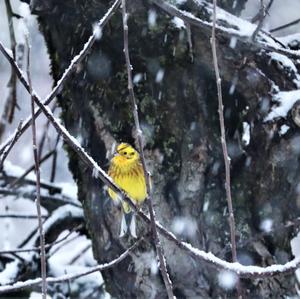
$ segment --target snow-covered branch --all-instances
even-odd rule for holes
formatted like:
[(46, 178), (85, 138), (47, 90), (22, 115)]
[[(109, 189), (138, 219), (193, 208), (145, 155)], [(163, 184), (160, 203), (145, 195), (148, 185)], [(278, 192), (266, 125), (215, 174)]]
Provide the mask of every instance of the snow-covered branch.
[[(77, 207), (81, 207), (80, 203), (61, 195), (62, 196), (56, 195), (58, 196), (50, 195), (42, 193), (41, 196), (41, 202), (43, 207), (44, 207), (50, 212), (54, 210), (63, 205), (69, 204), (70, 205)], [(11, 195), (20, 198), (24, 198), (29, 199), (34, 201), (36, 197), (36, 193), (32, 190), (33, 191), (28, 191), (28, 189), (24, 188), (25, 189), (20, 188), (15, 190), (11, 190), (10, 188), (4, 187), (0, 187), (0, 194), (5, 195)]]
[[(20, 248), (12, 250), (4, 250), (0, 251), (1, 256), (11, 255), (15, 259), (11, 262), (6, 262), (4, 268), (0, 274), (0, 285), (11, 283), (20, 280), (21, 276), (24, 279), (34, 276), (37, 270), (34, 262), (37, 257), (37, 252), (41, 250), (41, 245), (39, 241), (40, 235), (38, 228), (36, 232), (30, 237), (26, 243), (26, 248), (22, 248), (25, 244), (21, 245)], [(82, 209), (67, 205), (56, 209), (46, 220), (43, 224), (45, 239), (50, 242), (43, 247), (49, 251), (55, 245), (64, 246), (73, 238), (68, 238), (73, 232), (82, 228), (83, 216)], [(69, 230), (71, 231), (65, 236), (58, 239), (58, 236), (64, 231)], [(26, 269), (26, 275), (24, 275), (24, 269)], [(82, 223), (79, 226), (78, 223)]]
[[(32, 171), (32, 166), (24, 172), (24, 170), (8, 161), (5, 161), (4, 166), (3, 173), (0, 177), (0, 194), (5, 195), (10, 195), (14, 197), (35, 200), (36, 192), (34, 187), (36, 183), (34, 174), (30, 174), (30, 171)], [(82, 207), (80, 203), (76, 198), (72, 198), (64, 194), (62, 187), (58, 185), (47, 181), (41, 180), (40, 185), (41, 189), (41, 202), (43, 207), (50, 213), (54, 210), (63, 205), (68, 204), (78, 207)], [(48, 155), (46, 155), (42, 158), (47, 158)]]
[[(171, 233), (156, 222), (157, 229), (163, 236), (183, 250), (191, 256), (201, 261), (204, 261), (213, 266), (219, 269), (229, 270), (235, 272), (241, 276), (250, 278), (267, 277), (294, 271), (300, 266), (300, 256), (283, 265), (273, 265), (268, 267), (250, 266), (244, 266), (238, 263), (230, 263), (223, 260), (210, 253), (205, 252), (194, 247), (187, 243), (180, 241), (175, 235)], [(49, 109), (42, 104), (37, 94), (33, 90), (34, 100), (54, 126), (57, 131), (61, 134), (65, 141), (75, 152), (82, 161), (90, 168), (93, 173), (97, 173), (99, 178), (110, 188), (117, 193), (136, 211), (137, 215), (149, 225), (151, 225), (151, 221), (149, 217), (139, 210), (132, 200), (124, 191), (120, 189), (106, 173), (96, 162), (81, 146), (77, 140), (70, 134), (64, 126), (62, 126)], [(17, 67), (16, 63), (13, 59), (9, 59), (9, 61), (16, 69), (17, 75), (27, 90), (28, 84), (21, 71)]]
[[(55, 210), (51, 215), (51, 216), (47, 218), (43, 225), (45, 233), (45, 239), (49, 242), (56, 240), (56, 239), (62, 231), (67, 229), (71, 229), (80, 224), (84, 222), (83, 209), (69, 205), (64, 205)], [(39, 235), (37, 232), (31, 239), (30, 243), (35, 246), (38, 246)]]
[[(251, 38), (256, 28), (256, 25), (235, 16), (220, 8), (217, 8), (217, 21), (216, 28), (217, 34), (230, 38), (234, 37), (238, 40), (247, 44), (250, 48), (258, 50), (264, 49), (284, 54), (289, 57), (299, 59), (300, 55), (298, 51), (291, 50), (283, 47), (282, 43), (266, 32), (260, 31), (257, 33), (256, 42), (254, 43)], [(181, 19), (186, 23), (189, 23), (191, 26), (199, 28), (208, 34), (211, 32), (213, 25), (212, 21), (213, 9), (212, 4), (205, 0), (192, 0), (198, 7), (201, 12), (206, 16), (205, 20), (200, 18), (189, 12), (179, 9), (175, 6), (164, 0), (153, 0), (153, 3), (171, 16), (175, 16)]]
[[(124, 252), (117, 258), (107, 263), (95, 266), (86, 271), (77, 273), (69, 274), (58, 277), (51, 277), (47, 278), (47, 284), (56, 283), (67, 281), (70, 281), (95, 272), (105, 270), (115, 266), (127, 257), (139, 244), (141, 240), (142, 239), (140, 239)], [(42, 278), (37, 278), (35, 279), (29, 280), (22, 282), (17, 282), (12, 285), (0, 286), (0, 294), (19, 290), (21, 289), (30, 287), (38, 285), (42, 283)]]
[[(85, 44), (83, 48), (80, 53), (73, 58), (70, 64), (63, 74), (61, 78), (57, 81), (56, 85), (51, 92), (46, 98), (43, 102), (44, 105), (48, 105), (61, 91), (64, 85), (79, 64), (88, 54), (91, 48), (97, 39), (99, 39), (99, 33), (101, 33), (104, 27), (118, 8), (122, 0), (116, 0), (103, 17), (98, 23), (95, 27), (93, 33)], [(21, 135), (30, 127), (32, 119), (29, 115), (26, 120), (21, 124), (16, 132), (9, 137), (5, 142), (1, 144), (0, 149), (0, 159), (5, 151), (5, 158), (13, 146), (18, 140)], [(37, 109), (35, 113), (35, 117), (41, 114), (41, 109)], [(10, 56), (11, 60), (13, 57), (6, 50), (6, 55)], [(1, 49), (5, 49), (1, 42)], [(2, 158), (2, 164), (4, 159)], [(1, 52), (5, 55), (3, 51)], [(0, 168), (1, 170), (1, 163)]]
[[(8, 143), (6, 143), (6, 145), (0, 148), (0, 171), (2, 171), (4, 162), (8, 155), (10, 151), (13, 147), (14, 145), (22, 134), (23, 122), (21, 119), (15, 131), (10, 138), (10, 142)], [(28, 126), (29, 128), (29, 125)]]
[[(269, 114), (264, 116), (261, 120), (267, 122), (273, 121), (277, 118), (286, 118), (289, 112), (292, 108), (299, 98), (300, 78), (298, 60), (300, 56), (300, 52), (289, 48), (289, 42), (294, 40), (293, 37), (281, 38), (275, 38), (269, 33), (263, 30), (258, 30), (254, 42), (251, 37), (257, 28), (256, 25), (237, 17), (222, 9), (217, 7), (216, 14), (216, 34), (219, 38), (223, 37), (227, 39), (229, 43), (229, 48), (241, 47), (241, 52), (246, 61), (246, 57), (254, 54), (257, 59), (248, 61), (247, 65), (253, 65), (249, 70), (256, 72), (261, 79), (261, 87), (256, 87), (261, 89), (260, 93), (269, 98), (272, 106)], [(213, 26), (213, 8), (212, 4), (205, 0), (193, 0), (197, 9), (194, 9), (193, 13), (182, 10), (166, 1), (162, 0), (153, 0), (153, 3), (168, 14), (179, 18), (190, 25), (193, 29), (198, 28), (204, 33), (209, 36)], [(231, 61), (226, 58), (222, 60), (224, 69), (223, 72), (225, 82), (231, 82), (233, 76), (234, 68)], [(266, 65), (260, 62), (264, 60), (275, 65), (280, 74), (277, 77), (273, 70), (267, 69)], [(243, 94), (247, 87), (242, 83), (238, 83), (238, 88)], [(299, 36), (294, 36), (299, 40)]]
[[(24, 179), (28, 174), (34, 170), (35, 166), (33, 165), (27, 169), (23, 174), (14, 181), (10, 183), (10, 188), (14, 188), (13, 187), (23, 183)], [(56, 150), (52, 150), (39, 159), (39, 163), (40, 165), (53, 155), (54, 155), (55, 151)], [(39, 148), (40, 150), (40, 147)]]

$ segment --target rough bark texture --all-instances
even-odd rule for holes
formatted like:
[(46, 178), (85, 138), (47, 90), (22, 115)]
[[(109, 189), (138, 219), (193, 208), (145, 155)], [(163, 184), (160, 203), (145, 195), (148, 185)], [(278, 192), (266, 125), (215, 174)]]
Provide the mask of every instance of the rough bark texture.
[[(171, 230), (175, 217), (187, 217), (198, 225), (195, 234), (181, 236), (195, 246), (230, 260), (229, 232), (224, 185), (224, 168), (221, 148), (217, 107), (216, 88), (208, 33), (192, 27), (193, 55), (192, 60), (186, 31), (175, 27), (168, 16), (145, 0), (130, 0), (129, 44), (134, 74), (142, 74), (142, 80), (134, 86), (146, 141), (146, 153), (153, 176), (155, 210), (158, 220)], [(297, 217), (299, 213), (297, 186), (299, 179), (299, 131), (294, 127), (284, 137), (280, 137), (278, 131), (279, 123), (266, 124), (263, 120), (272, 105), (271, 89), (273, 80), (281, 88), (288, 90), (296, 87), (285, 71), (269, 61), (268, 53), (253, 49), (246, 43), (238, 42), (234, 49), (230, 48), (228, 38), (220, 36), (218, 50), (223, 86), (227, 137), (232, 163), (232, 194), (237, 226), (238, 255), (241, 262), (263, 265), (287, 261), (292, 258), (289, 241), (294, 233), (292, 229), (261, 236), (260, 223), (267, 218), (272, 218), (274, 228)], [(58, 99), (62, 112), (61, 116), (66, 126), (81, 142), (89, 153), (103, 166), (108, 164), (107, 154), (113, 142), (124, 141), (134, 143), (133, 118), (128, 97), (126, 71), (123, 52), (122, 21), (120, 11), (109, 23), (91, 53), (62, 91)], [(58, 79), (74, 55), (80, 50), (92, 31), (92, 26), (109, 8), (110, 1), (92, 0), (79, 0), (57, 1), (47, 1), (47, 7), (41, 8), (43, 1), (33, 10), (39, 14), (39, 22), (48, 47), (54, 80)], [(83, 204), (87, 226), (92, 239), (95, 258), (101, 263), (111, 260), (133, 241), (118, 238), (120, 209), (112, 204), (103, 188), (78, 160), (76, 156), (66, 147), (69, 155), (69, 165), (79, 188), (79, 198)], [(131, 257), (114, 268), (103, 273), (107, 291), (117, 298), (164, 298), (166, 294), (160, 275), (151, 273), (151, 261), (155, 261), (154, 247), (148, 238)], [(162, 239), (175, 294), (179, 298), (212, 298), (232, 296), (230, 292), (226, 294), (218, 285), (217, 272), (195, 261)], [(260, 280), (243, 280), (241, 285), (245, 293), (254, 298), (277, 298), (296, 293), (294, 275)], [(247, 147), (241, 142), (242, 124), (245, 120), (251, 125), (251, 140)], [(150, 8), (157, 13), (156, 25), (152, 27), (148, 25), (148, 12)], [(159, 69), (164, 71), (163, 81), (157, 83), (156, 76)], [(234, 94), (229, 94), (232, 80), (236, 82)], [(139, 223), (139, 233), (145, 235), (148, 231)], [(188, 1), (183, 7), (192, 9), (193, 5)], [(289, 119), (279, 119), (280, 124), (289, 123)]]

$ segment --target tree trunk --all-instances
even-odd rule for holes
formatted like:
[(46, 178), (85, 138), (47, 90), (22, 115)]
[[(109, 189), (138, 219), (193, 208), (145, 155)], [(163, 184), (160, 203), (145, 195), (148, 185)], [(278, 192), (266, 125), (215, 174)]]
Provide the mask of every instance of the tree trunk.
[[(146, 157), (153, 176), (154, 196), (154, 206), (158, 220), (166, 227), (193, 245), (227, 260), (231, 259), (230, 241), (226, 197), (224, 186), (224, 165), (221, 146), (215, 81), (208, 30), (191, 27), (193, 47), (190, 47), (188, 30), (175, 27), (174, 20), (148, 1), (130, 0), (129, 5), (129, 45), (140, 117), (145, 140)], [(280, 124), (286, 123), (292, 126), (284, 137), (279, 136), (279, 123), (267, 124), (264, 120), (272, 103), (271, 90), (273, 81), (281, 88), (288, 90), (296, 87), (292, 78), (274, 63), (269, 63), (268, 54), (257, 47), (249, 47), (249, 42), (238, 42), (234, 48), (228, 47), (231, 38), (218, 34), (218, 51), (223, 87), (226, 129), (231, 165), (233, 202), (237, 227), (238, 258), (240, 262), (265, 266), (274, 263), (283, 263), (291, 259), (290, 240), (294, 231), (293, 227), (262, 235), (261, 222), (272, 218), (274, 228), (279, 227), (298, 216), (299, 210), (297, 183), (299, 179), (299, 133), (297, 128), (289, 123), (290, 119), (281, 119)], [(63, 123), (102, 167), (108, 164), (114, 142), (125, 142), (134, 143), (134, 124), (130, 102), (128, 98), (127, 79), (123, 49), (122, 20), (120, 10), (104, 29), (102, 37), (96, 43), (87, 59), (77, 69), (58, 97)], [(78, 53), (91, 34), (93, 26), (106, 12), (111, 2), (78, 0), (52, 1), (43, 6), (44, 1), (33, 1), (32, 10), (39, 15), (40, 28), (44, 35), (50, 56), (53, 79), (58, 80), (74, 55)], [(114, 206), (105, 189), (82, 164), (74, 153), (66, 146), (69, 157), (69, 165), (79, 188), (79, 199), (83, 204), (86, 222), (92, 240), (94, 255), (99, 264), (113, 259), (134, 241), (119, 237), (120, 207)], [(155, 271), (156, 259), (151, 237), (147, 236), (149, 229), (138, 221), (139, 236), (146, 236), (145, 240), (132, 255), (116, 267), (102, 273), (109, 293), (115, 298), (165, 298), (166, 294), (160, 273)], [(218, 284), (218, 272), (194, 260), (162, 238), (169, 271), (177, 298), (205, 298), (232, 297), (231, 291), (225, 292)], [(261, 298), (291, 296), (296, 293), (294, 274), (270, 279), (241, 280), (242, 290), (250, 297)], [(243, 122), (250, 124), (250, 142), (247, 146), (242, 142)], [(188, 1), (182, 7), (201, 16), (206, 14)]]

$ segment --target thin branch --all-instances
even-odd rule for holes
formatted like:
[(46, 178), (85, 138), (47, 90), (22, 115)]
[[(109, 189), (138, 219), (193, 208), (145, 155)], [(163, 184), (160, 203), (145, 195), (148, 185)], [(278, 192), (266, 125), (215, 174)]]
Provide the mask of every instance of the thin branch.
[[(226, 139), (225, 126), (223, 106), (222, 91), (222, 87), (218, 64), (216, 44), (216, 32), (215, 34), (216, 26), (216, 14), (217, 0), (213, 0), (213, 22), (211, 42), (212, 49), (213, 63), (215, 72), (217, 88), (218, 102), (218, 107), (219, 119), (221, 134), (221, 141), (225, 167), (225, 182), (226, 196), (229, 215), (230, 235), (231, 243), (231, 247), (232, 261), (237, 263), (237, 258), (236, 241), (235, 237), (236, 233), (235, 221), (232, 202), (231, 189), (230, 164), (230, 158), (228, 154)], [(243, 298), (240, 283), (238, 280), (237, 285), (237, 298)]]
[(47, 257), (49, 258), (56, 254), (58, 251), (66, 245), (72, 242), (80, 236), (76, 235), (71, 238), (60, 244), (52, 250), (53, 251), (48, 252)]
[(265, 7), (262, 0), (261, 1), (261, 6), (259, 12), (251, 19), (251, 23), (254, 23), (260, 20), (262, 15), (265, 13), (263, 12), (268, 12), (266, 13), (267, 15), (269, 11), (274, 1), (275, 0), (270, 0), (266, 8)]
[(30, 49), (31, 47), (29, 43), (29, 38), (27, 35), (26, 39), (27, 47), (27, 74), (30, 92), (31, 98), (32, 127), (32, 137), (33, 153), (35, 165), (36, 183), (36, 201), (35, 199), (36, 204), (39, 230), (40, 244), (41, 251), (40, 252), (41, 271), (42, 277), (42, 299), (46, 299), (47, 293), (47, 284), (46, 280), (47, 276), (46, 267), (45, 239), (45, 233), (43, 227), (41, 207), (40, 184), (40, 168), (38, 156), (38, 150), (37, 148), (36, 133), (35, 112), (33, 95), (32, 90), (32, 86), (30, 70)]
[[(81, 225), (79, 225), (73, 229), (65, 236), (54, 242), (45, 245), (45, 249), (48, 249), (52, 247), (57, 244), (64, 245), (70, 240), (68, 239), (67, 241), (67, 239), (74, 231), (78, 230), (83, 227), (82, 223)], [(41, 250), (40, 246), (36, 247), (26, 248), (21, 248), (9, 250), (4, 250), (0, 251), (0, 255), (7, 254), (23, 253), (26, 252), (39, 251)], [(31, 237), (35, 234), (33, 233)], [(72, 239), (73, 241), (73, 238)]]
[[(92, 267), (88, 270), (82, 272), (64, 275), (55, 278), (53, 277), (47, 278), (47, 282), (48, 284), (65, 282), (66, 281), (73, 280), (87, 275), (96, 272), (106, 270), (115, 266), (123, 260), (138, 246), (142, 239), (140, 239), (129, 248), (117, 258), (107, 263), (99, 265)], [(37, 279), (33, 279), (23, 282), (18, 282), (12, 285), (10, 285), (0, 286), (0, 294), (11, 292), (14, 292), (24, 288), (27, 288), (38, 285), (42, 283), (42, 278), (35, 278)]]
[[(55, 210), (56, 208), (66, 204), (81, 208), (81, 205), (68, 197), (62, 196), (61, 197), (49, 195), (41, 195), (42, 206), (46, 208), (49, 211)], [(17, 190), (13, 190), (9, 188), (6, 188), (0, 187), (0, 194), (9, 196), (7, 195), (15, 196), (32, 200), (35, 200), (36, 196), (36, 192), (30, 192), (22, 190), (23, 189)]]
[[(218, 107), (219, 119), (221, 134), (221, 141), (225, 167), (225, 181), (226, 196), (229, 215), (230, 235), (231, 243), (231, 247), (232, 261), (237, 263), (237, 258), (236, 241), (235, 237), (236, 233), (235, 221), (232, 202), (231, 189), (230, 164), (230, 159), (227, 148), (225, 128), (224, 113), (223, 108), (224, 110), (222, 95), (222, 90), (221, 79), (219, 71), (217, 54), (216, 43), (216, 16), (217, 0), (213, 0), (213, 22), (211, 42), (212, 49), (213, 63), (215, 72), (217, 88), (218, 102)], [(238, 281), (237, 286), (237, 294), (238, 298), (242, 298), (242, 293), (240, 284)]]
[(83, 248), (80, 250), (80, 252), (75, 255), (69, 263), (70, 264), (72, 265), (73, 264), (85, 254), (92, 246), (92, 244), (90, 243), (88, 244)]
[[(36, 215), (30, 214), (26, 215), (28, 214), (16, 214), (18, 213), (14, 214), (13, 213), (9, 214), (0, 214), (0, 218), (5, 218), (22, 219), (36, 219), (39, 217)], [(45, 215), (41, 215), (42, 218), (47, 218), (47, 216)]]
[[(10, 87), (10, 93), (7, 100), (5, 107), (5, 114), (7, 113), (6, 117), (9, 123), (12, 123), (14, 115), (15, 108), (17, 105), (17, 77), (13, 68), (11, 70), (11, 77), (10, 77), (8, 86)], [(11, 49), (14, 59), (16, 59), (16, 48), (17, 44), (15, 36), (14, 28), (13, 23), (13, 18), (14, 16), (10, 1), (11, 0), (5, 0), (6, 9), (8, 21), (9, 29), (10, 41), (11, 45)]]
[[(215, 256), (214, 254), (205, 252), (192, 246), (192, 245), (185, 242), (181, 242), (175, 235), (167, 230), (156, 221), (156, 227), (159, 233), (163, 235), (168, 240), (184, 251), (192, 257), (200, 261), (205, 262), (218, 269), (225, 269), (236, 273), (240, 276), (256, 279), (262, 277), (269, 277), (281, 274), (294, 272), (300, 265), (300, 256), (295, 258), (283, 265), (277, 264), (266, 267), (254, 266), (245, 266), (238, 263), (231, 263), (223, 260)], [(59, 123), (53, 115), (50, 109), (44, 106), (37, 94), (33, 91), (34, 99), (43, 112), (53, 125), (57, 132), (61, 134), (65, 141), (85, 164), (91, 169), (106, 186), (110, 188), (129, 204), (130, 206), (147, 225), (151, 225), (151, 219), (145, 214), (136, 206), (131, 198), (123, 190), (119, 188), (107, 174), (85, 150), (81, 146), (79, 142), (68, 132), (66, 128)], [(6, 52), (5, 56), (8, 60), (15, 68), (18, 76), (21, 82), (27, 90), (28, 84), (21, 70), (19, 70), (15, 62), (7, 52), (4, 47), (2, 50), (0, 42), (0, 50)]]
[[(78, 65), (88, 54), (95, 41), (99, 38), (99, 34), (115, 12), (119, 6), (122, 0), (116, 0), (103, 17), (98, 23), (93, 33), (85, 44), (83, 48), (79, 54), (73, 58), (70, 64), (63, 74), (61, 78), (58, 80), (56, 85), (49, 95), (46, 98), (43, 102), (44, 105), (48, 105), (61, 91), (64, 85), (69, 78), (72, 73), (76, 70)], [(0, 147), (0, 156), (6, 150), (8, 154), (12, 147), (17, 142), (19, 138), (31, 125), (32, 118), (33, 117), (29, 116), (24, 123), (20, 128), (18, 134), (14, 134), (7, 139)], [(5, 55), (9, 55), (9, 53), (4, 54), (4, 47), (2, 43), (0, 43), (0, 48), (1, 52)], [(35, 113), (35, 117), (39, 116), (42, 110), (38, 109)]]
[(57, 137), (54, 151), (51, 167), (50, 181), (52, 184), (55, 180), (57, 164), (57, 146), (59, 142), (60, 138), (60, 136), (58, 133)]
[(257, 26), (251, 37), (252, 41), (254, 42), (258, 33), (262, 28), (264, 21), (274, 1), (275, 0), (270, 0), (268, 5), (265, 9), (264, 3), (263, 5), (263, 0), (261, 0), (261, 6), (259, 14), (259, 21)]
[(270, 30), (271, 33), (284, 29), (288, 28), (289, 27), (297, 24), (300, 23), (300, 18), (299, 18), (295, 20), (286, 24), (276, 27)]
[(52, 161), (51, 168), (50, 181), (52, 184), (55, 180), (56, 173), (57, 159), (57, 150), (55, 150), (54, 153)]
[[(38, 230), (38, 226), (37, 226), (33, 228), (30, 233), (26, 236), (25, 235), (25, 239), (22, 240), (17, 247), (19, 248), (23, 248), (36, 234)], [(13, 251), (17, 249), (12, 249)], [(34, 248), (38, 248), (36, 247), (38, 246), (34, 247)]]
[[(276, 264), (269, 266), (265, 267), (255, 266), (244, 266), (237, 262), (236, 263), (228, 262), (215, 256), (215, 255), (210, 252), (208, 253), (194, 247), (189, 243), (180, 241), (175, 235), (163, 227), (160, 223), (156, 222), (156, 226), (160, 234), (173, 243), (179, 248), (186, 252), (190, 256), (201, 262), (205, 262), (209, 265), (219, 270), (224, 270), (231, 271), (235, 273), (240, 277), (255, 279), (260, 278), (265, 278), (272, 277), (278, 275), (293, 273), (295, 271), (300, 267), (300, 258), (299, 256), (288, 262), (284, 264)], [(143, 221), (149, 225), (151, 225), (151, 221), (149, 217), (140, 211), (136, 208), (135, 210), (137, 214)], [(130, 204), (134, 210), (134, 204), (125, 197), (124, 199)]]
[(132, 68), (130, 60), (128, 41), (128, 26), (127, 22), (128, 16), (126, 9), (126, 0), (122, 0), (123, 31), (124, 33), (124, 51), (126, 63), (128, 80), (128, 86), (129, 94), (132, 105), (133, 114), (135, 123), (137, 143), (139, 148), (140, 155), (145, 179), (147, 192), (147, 200), (148, 206), (151, 222), (151, 227), (153, 235), (153, 240), (155, 245), (160, 267), (161, 272), (168, 296), (169, 299), (174, 299), (173, 288), (172, 283), (167, 270), (166, 260), (163, 251), (156, 227), (155, 223), (156, 221), (155, 213), (153, 208), (152, 199), (152, 194), (150, 184), (150, 175), (147, 169), (143, 148), (142, 129), (141, 131), (138, 113), (138, 109), (133, 88), (132, 75)]
[[(43, 134), (40, 140), (39, 145), (39, 160), (41, 160), (42, 155), (44, 146), (46, 141), (50, 124), (50, 120), (49, 122), (48, 118), (44, 126), (43, 133)], [(57, 107), (57, 103), (54, 103), (54, 106), (51, 108), (53, 115), (54, 113), (58, 106)]]
[[(6, 174), (2, 176), (1, 175), (0, 180), (2, 180), (8, 183), (8, 184), (13, 184), (13, 187), (20, 184), (25, 185), (35, 185), (35, 181), (32, 179), (26, 178), (22, 178), (22, 180), (18, 182), (15, 182), (20, 178), (9, 174)], [(62, 188), (54, 184), (47, 182), (41, 182), (41, 188), (46, 189), (47, 189), (50, 194), (58, 193), (62, 193)], [(17, 189), (13, 188), (14, 189), (10, 191), (14, 191)], [(11, 185), (9, 186), (11, 189)], [(23, 173), (22, 176), (24, 175)]]
[[(12, 188), (23, 183), (24, 183), (24, 178), (31, 172), (35, 169), (35, 165), (32, 165), (31, 167), (26, 170), (23, 174), (10, 184), (10, 188)], [(53, 155), (55, 152), (55, 150), (53, 150), (49, 152), (39, 160), (39, 163), (40, 165)]]
[(230, 165), (230, 157), (228, 156), (228, 152), (227, 148), (226, 139), (223, 105), (221, 81), (218, 64), (216, 45), (216, 36), (215, 32), (216, 18), (216, 9), (217, 3), (216, 5), (217, 0), (213, 0), (213, 24), (211, 42), (212, 50), (213, 62), (215, 73), (217, 86), (218, 104), (219, 121), (220, 125), (221, 135), (221, 141), (223, 153), (224, 158), (226, 183), (225, 182), (226, 195), (229, 215), (230, 233), (231, 245), (232, 259), (233, 263), (237, 261), (236, 245), (235, 235), (236, 233), (235, 226), (235, 220), (233, 211), (231, 191)]
[(0, 171), (4, 170), (3, 169), (4, 162), (14, 145), (20, 137), (22, 135), (23, 121), (22, 119), (19, 123), (17, 128), (13, 134), (13, 135), (11, 138), (11, 142), (6, 144), (8, 145), (4, 147), (0, 150)]
[[(218, 33), (228, 38), (236, 37), (240, 41), (248, 45), (252, 49), (259, 51), (263, 49), (283, 54), (291, 58), (299, 59), (300, 55), (299, 51), (282, 48), (282, 44), (280, 43), (273, 37), (261, 31), (259, 34), (262, 38), (257, 42), (253, 43), (249, 35), (245, 35), (245, 33), (239, 30), (240, 26), (236, 29), (233, 27), (236, 27), (236, 23), (231, 27), (229, 28), (216, 24), (216, 28)], [(196, 17), (190, 13), (179, 9), (175, 6), (163, 0), (152, 0), (153, 3), (168, 14), (172, 16), (175, 16), (181, 19), (186, 23), (188, 23), (192, 26), (199, 28), (208, 34), (210, 34), (212, 29), (212, 22), (205, 21), (201, 19)], [(211, 6), (206, 4), (206, 6), (201, 6), (202, 9), (205, 9), (205, 12), (210, 15), (212, 14)], [(193, 0), (197, 4), (199, 4), (199, 1)], [(232, 15), (232, 19), (236, 17)], [(249, 24), (250, 26), (254, 26), (250, 23)], [(279, 45), (274, 45), (274, 42)]]

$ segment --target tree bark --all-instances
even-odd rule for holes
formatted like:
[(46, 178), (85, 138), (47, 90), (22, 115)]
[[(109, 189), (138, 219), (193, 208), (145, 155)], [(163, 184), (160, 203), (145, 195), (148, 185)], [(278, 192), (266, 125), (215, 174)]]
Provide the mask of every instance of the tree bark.
[[(216, 90), (209, 38), (211, 32), (191, 26), (192, 48), (186, 30), (177, 28), (171, 18), (149, 1), (131, 0), (129, 4), (129, 46), (134, 75), (141, 74), (141, 80), (135, 87), (142, 127), (145, 137), (145, 151), (153, 177), (154, 203), (157, 219), (168, 229), (173, 230), (177, 221), (188, 220), (181, 237), (198, 248), (210, 251), (222, 258), (230, 260), (230, 240), (224, 180), (224, 167), (220, 138)], [(222, 79), (227, 137), (231, 160), (233, 204), (237, 223), (238, 258), (240, 262), (267, 265), (274, 263), (283, 263), (291, 259), (290, 240), (295, 232), (293, 228), (268, 234), (261, 234), (261, 221), (271, 218), (275, 228), (298, 216), (299, 208), (297, 189), (299, 178), (299, 129), (291, 123), (289, 118), (270, 123), (263, 122), (273, 102), (271, 92), (273, 82), (286, 91), (296, 88), (291, 75), (270, 60), (267, 51), (263, 51), (258, 47), (249, 47), (249, 43), (238, 41), (234, 48), (229, 47), (230, 37), (218, 34), (218, 53)], [(104, 29), (102, 37), (94, 46), (91, 53), (68, 82), (58, 98), (62, 112), (61, 116), (68, 130), (73, 134), (100, 165), (107, 165), (113, 143), (120, 141), (134, 143), (134, 123), (128, 95), (126, 71), (123, 49), (122, 17), (119, 11)], [(43, 1), (32, 1), (39, 9), (32, 8), (39, 16), (40, 28), (44, 35), (51, 60), (51, 70), (54, 80), (58, 80), (74, 55), (78, 53), (92, 32), (93, 24), (102, 17), (109, 7), (110, 1), (92, 1), (80, 0), (58, 1), (47, 1), (47, 7), (42, 8)], [(83, 205), (86, 223), (92, 240), (94, 256), (99, 263), (110, 261), (134, 241), (119, 238), (120, 207), (114, 206), (103, 187), (82, 164), (68, 146), (69, 166), (79, 187), (79, 198)], [(138, 222), (138, 235), (145, 235), (146, 239), (134, 254), (116, 267), (102, 273), (105, 281), (107, 291), (116, 298), (163, 298), (167, 296), (160, 274), (152, 270), (156, 263), (155, 252), (148, 229)], [(162, 238), (169, 272), (174, 285), (174, 294), (179, 298), (206, 298), (229, 297), (234, 294), (229, 291), (225, 293), (218, 285), (217, 271), (195, 261)], [(242, 280), (241, 285), (244, 292), (250, 297), (263, 298), (295, 295), (295, 275), (288, 275), (270, 279)], [(250, 142), (247, 146), (242, 143), (243, 121), (250, 124)], [(189, 1), (183, 5), (197, 15), (206, 14)], [(279, 126), (283, 124), (289, 124), (291, 129), (283, 138), (279, 134)], [(156, 22), (148, 23), (149, 9), (156, 17)], [(160, 81), (157, 73), (164, 74)]]

